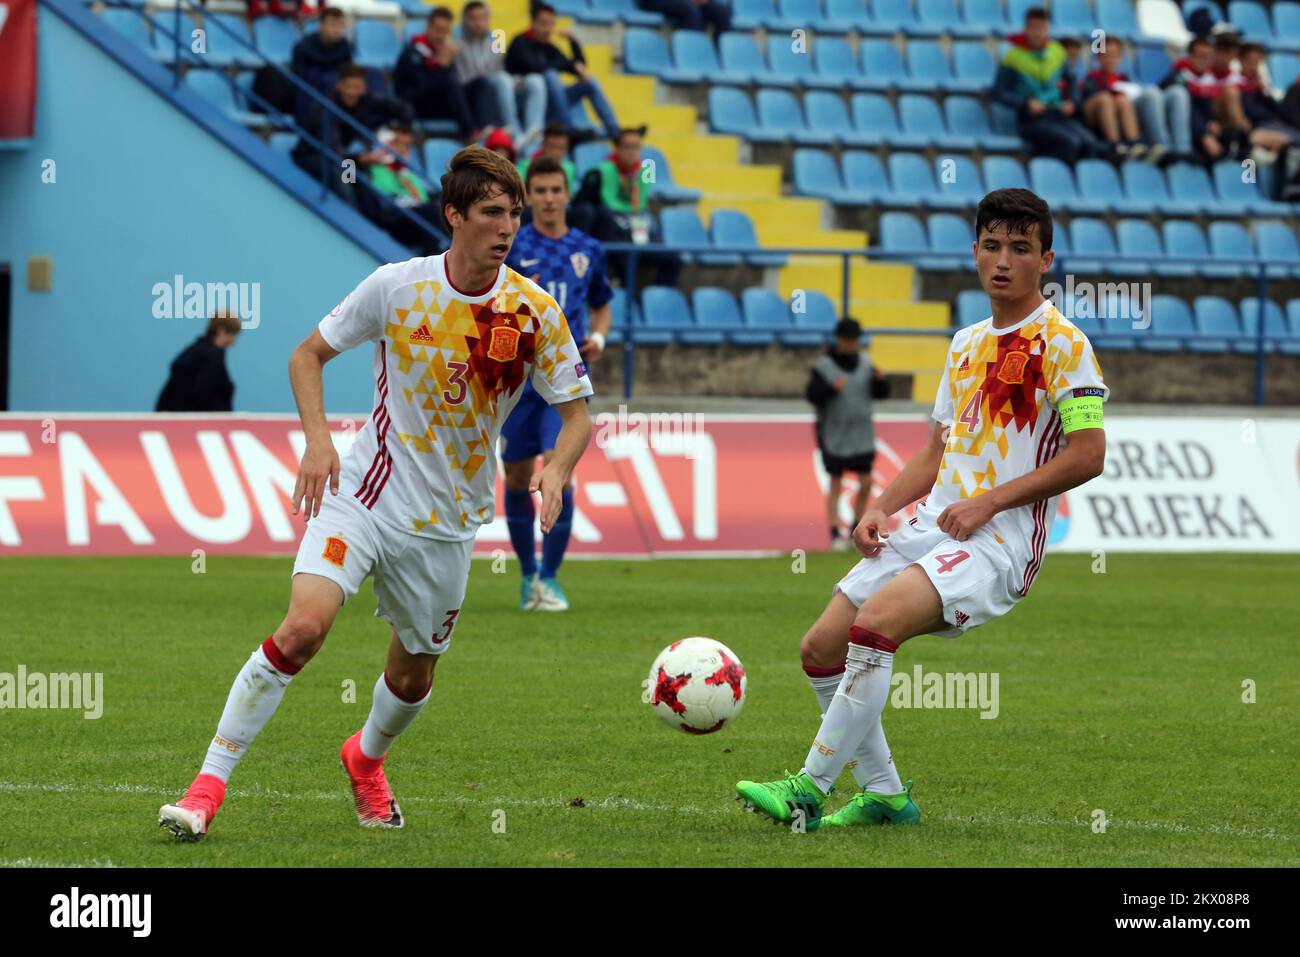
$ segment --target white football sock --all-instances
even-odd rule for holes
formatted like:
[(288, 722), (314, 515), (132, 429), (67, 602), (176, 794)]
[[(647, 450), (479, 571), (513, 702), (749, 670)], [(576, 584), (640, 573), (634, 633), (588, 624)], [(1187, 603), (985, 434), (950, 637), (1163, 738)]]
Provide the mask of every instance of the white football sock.
[[(867, 736), (873, 722), (878, 723), (889, 692), (892, 670), (894, 644), (881, 636), (855, 626), (852, 630), (845, 670), (806, 760), (804, 769), (824, 793), (829, 793), (835, 780)], [(864, 644), (864, 640), (873, 641), (872, 645)]]
[[(852, 774), (859, 787), (875, 793), (896, 794), (903, 790), (901, 780), (892, 762), (892, 755), (885, 739), (881, 722), (877, 720), (845, 766)], [(823, 718), (829, 709), (841, 680), (842, 673), (831, 675), (806, 675), (818, 698)]]
[(431, 687), (419, 701), (411, 702), (398, 697), (389, 686), (386, 675), (382, 673), (374, 688), (372, 707), (361, 734), (360, 747), (363, 755), (374, 760), (383, 759), (393, 742), (414, 720), (430, 699)]
[(273, 664), (264, 645), (254, 651), (237, 676), (230, 691), (214, 738), (210, 744), (200, 773), (213, 775), (226, 782), (254, 739), (276, 710), (294, 673), (299, 669), (285, 661), (273, 645), (271, 650), (280, 665)]

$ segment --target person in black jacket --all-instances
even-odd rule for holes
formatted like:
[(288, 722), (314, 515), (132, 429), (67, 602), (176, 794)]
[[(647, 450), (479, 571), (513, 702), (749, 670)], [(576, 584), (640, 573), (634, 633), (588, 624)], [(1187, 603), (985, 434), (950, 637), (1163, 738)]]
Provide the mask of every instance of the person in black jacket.
[(395, 94), (413, 105), (418, 116), (423, 119), (450, 119), (456, 123), (461, 137), (467, 144), (476, 142), (483, 136), (483, 129), (476, 124), (464, 86), (454, 66), (459, 49), (451, 36), (453, 17), (451, 9), (436, 6), (428, 16), (424, 32), (413, 37), (400, 54), (393, 73)]
[[(555, 33), (556, 9), (543, 2), (534, 6), (529, 30), (515, 37), (507, 49), (505, 64), (506, 72), (516, 76), (540, 74), (545, 78), (548, 92), (547, 113), (548, 122), (570, 125), (570, 108), (584, 99), (589, 100), (600, 119), (607, 136), (616, 139), (620, 127), (613, 110), (597, 81), (590, 75), (581, 46), (569, 31), (562, 31), (559, 35), (568, 40), (572, 49), (572, 57), (567, 56), (550, 40)], [(560, 79), (560, 73), (575, 75), (579, 81), (567, 86)]]
[(234, 344), (241, 330), (240, 319), (224, 312), (218, 312), (209, 321), (206, 333), (199, 337), (172, 362), (169, 375), (156, 403), (155, 412), (232, 412), (234, 385), (227, 372), (225, 361), (226, 350)]
[(342, 10), (335, 8), (327, 8), (320, 14), (320, 24), (317, 32), (307, 34), (292, 48), (291, 71), (306, 83), (327, 96), (333, 88), (340, 69), (353, 60), (351, 45), (346, 36), (346, 17)]

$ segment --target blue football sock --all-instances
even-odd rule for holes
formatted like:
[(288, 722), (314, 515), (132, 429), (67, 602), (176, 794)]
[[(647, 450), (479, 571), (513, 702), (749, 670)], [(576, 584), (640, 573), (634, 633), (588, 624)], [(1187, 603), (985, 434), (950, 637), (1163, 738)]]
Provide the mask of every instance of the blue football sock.
[(530, 577), (536, 573), (537, 567), (534, 533), (535, 507), (532, 495), (528, 490), (516, 491), (507, 488), (505, 492), (505, 507), (507, 527), (514, 549), (519, 560), (523, 576)]
[(549, 532), (545, 533), (542, 540), (542, 560), (541, 577), (548, 579), (555, 577), (562, 562), (569, 543), (572, 525), (574, 506), (572, 488), (566, 488), (562, 494), (562, 506), (556, 521)]

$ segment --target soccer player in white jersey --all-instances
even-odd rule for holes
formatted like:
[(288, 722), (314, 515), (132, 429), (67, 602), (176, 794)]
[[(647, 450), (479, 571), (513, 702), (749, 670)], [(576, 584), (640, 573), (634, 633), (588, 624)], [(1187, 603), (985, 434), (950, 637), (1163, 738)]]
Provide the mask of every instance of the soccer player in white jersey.
[[(276, 709), (292, 679), (320, 648), (340, 607), (373, 574), (378, 615), (392, 628), (386, 665), (374, 686), (372, 707), (363, 728), (347, 739), (340, 751), (362, 826), (400, 828), (404, 821), (382, 767), (389, 748), (429, 701), (435, 663), (447, 649), (462, 609), (475, 533), (494, 513), (497, 434), (527, 383), (557, 409), (563, 422), (551, 460), (532, 478), (531, 489), (541, 493), (541, 528), (548, 529), (560, 511), (562, 491), (590, 438), (591, 426), (585, 398), (593, 392), (564, 316), (552, 296), (504, 263), (520, 224), (524, 189), (513, 164), (480, 146), (457, 152), (442, 180), (442, 204), (453, 240), (446, 254), (381, 266), (341, 302), (296, 349), (290, 361), (290, 377), (307, 441), (293, 498), (295, 515), (301, 505), (308, 523), (293, 571), (289, 609), (281, 625), (253, 653), (235, 680), (200, 772), (179, 803), (161, 807), (159, 823), (184, 841), (204, 836), (223, 800), (230, 774)], [(340, 464), (323, 411), (322, 366), (338, 354), (366, 343), (374, 350), (375, 408)]]
[[(801, 814), (805, 828), (920, 822), (920, 812), (896, 770), (880, 721), (890, 688), (894, 653), (903, 642), (926, 633), (953, 638), (1009, 612), (1028, 592), (1041, 567), (1059, 496), (1102, 473), (1105, 454), (1102, 405), (1108, 394), (1089, 340), (1041, 294), (1040, 283), (1052, 264), (1052, 220), (1047, 204), (1027, 189), (1002, 189), (987, 194), (978, 207), (973, 252), (980, 280), (991, 301), (992, 317), (958, 331), (952, 340), (935, 402), (930, 439), (865, 512), (852, 537), (864, 557), (835, 587), (827, 608), (801, 641), (801, 658), (825, 716), (800, 772), (772, 782), (741, 781), (736, 786), (738, 800), (776, 822), (789, 823)], [(836, 814), (823, 816), (827, 795), (846, 766), (861, 790)], [(890, 535), (888, 517), (925, 495), (913, 518)]]

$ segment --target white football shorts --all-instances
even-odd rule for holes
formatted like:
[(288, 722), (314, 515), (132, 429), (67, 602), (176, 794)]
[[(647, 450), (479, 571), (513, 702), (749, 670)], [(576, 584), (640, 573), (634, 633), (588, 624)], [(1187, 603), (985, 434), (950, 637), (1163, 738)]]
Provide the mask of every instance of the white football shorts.
[(377, 607), (374, 615), (390, 622), (408, 653), (439, 655), (447, 651), (466, 592), (473, 541), (442, 541), (401, 531), (379, 520), (351, 496), (331, 494), (327, 489), (319, 514), (309, 520), (297, 556), (292, 574), (306, 573), (325, 577), (338, 584), (346, 600), (357, 593), (365, 579), (373, 573)]
[(880, 588), (912, 564), (920, 565), (941, 596), (943, 617), (952, 627), (934, 633), (942, 637), (957, 637), (1010, 611), (1020, 599), (1020, 582), (1009, 550), (986, 531), (980, 530), (966, 542), (959, 542), (940, 529), (905, 524), (891, 534), (887, 546), (874, 558), (863, 558), (833, 587), (858, 607)]

